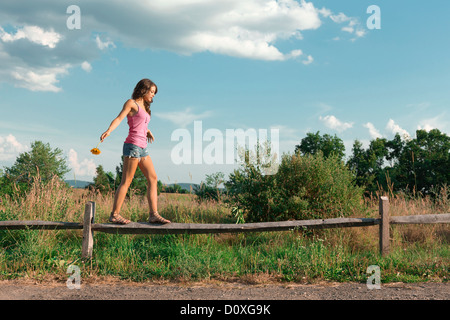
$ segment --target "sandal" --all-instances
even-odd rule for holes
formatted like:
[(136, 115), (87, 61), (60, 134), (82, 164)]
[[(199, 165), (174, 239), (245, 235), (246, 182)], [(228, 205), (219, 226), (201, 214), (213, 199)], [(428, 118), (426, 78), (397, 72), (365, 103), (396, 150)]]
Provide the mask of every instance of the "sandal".
[(160, 216), (158, 212), (152, 212), (154, 213), (150, 213), (150, 216), (148, 221), (149, 223), (153, 223), (164, 224), (171, 223), (171, 221), (164, 218)]
[(122, 224), (124, 225), (130, 223), (131, 221), (122, 217), (120, 214), (111, 214), (109, 220), (109, 222), (116, 224)]

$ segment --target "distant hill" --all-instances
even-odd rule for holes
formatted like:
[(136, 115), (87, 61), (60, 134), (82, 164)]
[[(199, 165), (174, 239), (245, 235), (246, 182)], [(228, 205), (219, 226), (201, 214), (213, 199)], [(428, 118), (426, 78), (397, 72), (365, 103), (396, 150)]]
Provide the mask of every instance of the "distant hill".
[[(188, 183), (175, 183), (178, 185), (183, 189), (188, 191), (189, 192), (194, 192), (195, 188), (195, 186), (199, 186), (198, 184)], [(172, 186), (175, 184), (165, 184), (168, 186)]]
[[(88, 181), (72, 180), (65, 180), (65, 181), (70, 187), (83, 189), (87, 187), (90, 183), (91, 185), (93, 183)], [(190, 183), (176, 183), (178, 186), (179, 184), (181, 188), (188, 191), (189, 192), (193, 192), (195, 187), (195, 186), (199, 186), (198, 184)], [(174, 184), (165, 184), (168, 186), (173, 186)]]
[[(92, 182), (79, 180), (65, 180), (66, 183), (71, 187), (75, 188), (79, 188), (83, 189), (87, 187), (90, 184), (92, 184)], [(181, 188), (188, 191), (189, 192), (193, 192), (195, 187), (195, 186), (199, 186), (198, 184), (188, 183), (176, 183), (178, 186), (179, 184)], [(168, 186), (173, 186), (174, 184), (165, 184)]]
[(65, 180), (66, 183), (71, 187), (75, 188), (79, 188), (83, 189), (89, 185), (93, 182), (84, 181), (74, 180)]

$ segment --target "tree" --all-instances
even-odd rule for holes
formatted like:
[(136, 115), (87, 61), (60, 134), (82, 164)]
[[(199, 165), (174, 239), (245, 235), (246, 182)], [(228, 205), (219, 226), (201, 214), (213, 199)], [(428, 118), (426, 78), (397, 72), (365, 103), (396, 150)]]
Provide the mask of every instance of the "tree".
[(99, 165), (96, 169), (96, 177), (94, 177), (94, 185), (93, 183), (94, 188), (101, 191), (102, 192), (107, 192), (115, 189), (115, 179), (112, 172), (105, 172), (102, 165)]
[(347, 166), (348, 166), (350, 170), (354, 172), (356, 179), (355, 181), (358, 186), (365, 186), (372, 183), (373, 177), (369, 173), (368, 167), (368, 163), (366, 157), (366, 151), (363, 149), (362, 144), (359, 140), (355, 140), (352, 149), (352, 154), (347, 162)]
[(422, 130), (416, 130), (416, 138), (404, 140), (397, 133), (392, 140), (378, 138), (371, 141), (367, 150), (363, 150), (361, 142), (357, 141), (353, 144), (352, 155), (346, 163), (355, 174), (357, 184), (364, 187), (368, 192), (374, 192), (381, 188), (385, 190), (419, 192), (426, 194), (430, 193), (435, 188), (439, 188), (444, 185), (448, 185), (450, 181), (450, 158), (449, 154), (450, 148), (450, 137), (436, 129), (428, 131)]
[(396, 170), (396, 179), (400, 187), (414, 191), (419, 191), (425, 193), (429, 193), (433, 188), (448, 184), (450, 181), (450, 138), (445, 133), (441, 133), (438, 129), (433, 129), (428, 132), (424, 130), (417, 130), (415, 139), (407, 141), (399, 154), (398, 163)]
[(31, 143), (31, 151), (20, 154), (16, 159), (14, 165), (8, 168), (5, 168), (5, 175), (9, 183), (21, 186), (23, 187), (20, 189), (27, 189), (32, 183), (34, 178), (38, 178), (43, 182), (50, 181), (55, 175), (62, 179), (66, 173), (70, 171), (67, 166), (65, 158), (61, 149), (58, 148), (52, 149), (48, 143), (44, 143), (40, 141), (35, 141)]
[(386, 158), (388, 155), (388, 150), (386, 146), (387, 142), (385, 138), (377, 138), (371, 141), (367, 150), (364, 150), (360, 141), (355, 140), (352, 150), (353, 153), (347, 162), (348, 167), (355, 173), (357, 185), (364, 187), (366, 191), (373, 192), (377, 191), (380, 186), (386, 186), (386, 178), (385, 174), (386, 164)]
[(303, 155), (310, 154), (314, 155), (321, 151), (326, 159), (330, 156), (335, 155), (341, 160), (344, 158), (345, 152), (345, 147), (343, 141), (335, 135), (333, 136), (326, 134), (321, 136), (319, 131), (315, 133), (307, 133), (306, 137), (302, 139), (300, 144), (295, 146), (295, 153), (300, 153)]

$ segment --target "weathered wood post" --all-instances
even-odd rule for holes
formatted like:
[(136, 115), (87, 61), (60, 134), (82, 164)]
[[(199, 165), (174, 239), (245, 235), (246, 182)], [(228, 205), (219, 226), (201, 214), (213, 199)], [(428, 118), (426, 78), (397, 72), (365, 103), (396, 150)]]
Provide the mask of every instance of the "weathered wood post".
[(83, 225), (83, 229), (82, 252), (82, 258), (87, 259), (91, 259), (93, 251), (93, 231), (91, 226), (94, 221), (95, 215), (95, 202), (90, 201), (86, 204), (85, 208), (85, 212)]
[(390, 235), (390, 228), (389, 199), (385, 196), (381, 196), (379, 199), (380, 227), (379, 225), (379, 240), (380, 254), (384, 256), (389, 253), (390, 247), (389, 241)]

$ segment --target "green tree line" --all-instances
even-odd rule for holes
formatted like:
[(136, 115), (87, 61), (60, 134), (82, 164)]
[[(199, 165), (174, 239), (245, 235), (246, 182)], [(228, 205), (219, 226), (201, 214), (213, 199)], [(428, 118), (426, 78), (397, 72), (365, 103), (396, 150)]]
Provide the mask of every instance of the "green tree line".
[[(436, 129), (428, 131), (417, 129), (415, 138), (403, 138), (397, 133), (393, 139), (379, 138), (370, 141), (366, 149), (358, 139), (354, 141), (351, 153), (346, 161), (346, 165), (354, 173), (356, 184), (364, 188), (366, 192), (375, 192), (380, 189), (396, 192), (418, 192), (426, 195), (435, 193), (436, 189), (449, 184), (450, 180), (450, 137)], [(342, 140), (336, 136), (332, 137), (326, 134), (322, 136), (318, 133), (308, 133), (294, 151), (303, 155), (322, 152), (325, 158), (334, 154), (344, 162), (345, 147)]]

